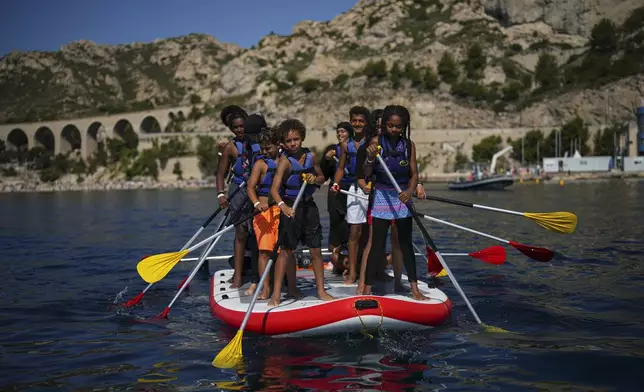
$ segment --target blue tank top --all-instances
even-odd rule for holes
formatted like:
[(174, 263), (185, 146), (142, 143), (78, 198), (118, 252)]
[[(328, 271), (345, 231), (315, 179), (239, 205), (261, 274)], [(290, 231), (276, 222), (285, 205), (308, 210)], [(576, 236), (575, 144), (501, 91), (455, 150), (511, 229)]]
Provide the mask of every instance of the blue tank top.
[(258, 185), (257, 196), (270, 196), (270, 191), (274, 177), (277, 168), (277, 164), (275, 160), (266, 157), (262, 157), (267, 166), (267, 169), (265, 174), (261, 181)]
[[(311, 151), (307, 149), (304, 149), (306, 155), (304, 165), (301, 165), (295, 157), (288, 155), (287, 156), (291, 165), (290, 174), (283, 183), (283, 198), (295, 200), (303, 183), (302, 174), (307, 173), (311, 173), (315, 174), (314, 165)], [(311, 196), (318, 187), (314, 184), (310, 184), (306, 186), (304, 193), (305, 196)]]
[(238, 152), (237, 157), (232, 169), (233, 176), (232, 181), (238, 185), (243, 182), (247, 182), (252, 167), (261, 151), (260, 145), (246, 140), (233, 139)]
[[(393, 149), (385, 136), (379, 136), (379, 143), (382, 147), (381, 156), (384, 162), (400, 187), (404, 189), (408, 185), (410, 177), (410, 153), (411, 145), (406, 139), (401, 138)], [(394, 187), (382, 166), (378, 164), (375, 167), (375, 182), (376, 186), (389, 188)]]

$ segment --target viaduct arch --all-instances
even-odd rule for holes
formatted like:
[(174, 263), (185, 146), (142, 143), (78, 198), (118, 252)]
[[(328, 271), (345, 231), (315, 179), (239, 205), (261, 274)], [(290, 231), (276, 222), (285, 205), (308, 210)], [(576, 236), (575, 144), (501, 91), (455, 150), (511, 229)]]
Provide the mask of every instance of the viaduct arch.
[(36, 147), (42, 147), (55, 154), (79, 151), (83, 158), (87, 158), (92, 155), (97, 148), (99, 142), (107, 138), (123, 137), (129, 127), (138, 137), (142, 135), (160, 133), (168, 130), (173, 120), (185, 119), (185, 113), (189, 113), (192, 107), (186, 106), (116, 114), (112, 115), (32, 123), (6, 124), (0, 124), (0, 140), (4, 141), (7, 148), (15, 150), (26, 150)]

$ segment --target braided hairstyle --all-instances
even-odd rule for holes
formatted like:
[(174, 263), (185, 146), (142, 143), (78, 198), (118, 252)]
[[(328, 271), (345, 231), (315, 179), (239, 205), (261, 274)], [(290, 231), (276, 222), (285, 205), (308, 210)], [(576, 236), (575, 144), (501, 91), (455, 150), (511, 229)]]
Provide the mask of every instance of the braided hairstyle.
[(403, 128), (402, 133), (402, 137), (410, 141), (411, 128), (410, 121), (410, 114), (408, 110), (404, 107), (399, 105), (389, 105), (383, 110), (382, 119), (383, 132), (385, 134), (386, 122), (391, 116), (395, 115), (400, 117), (402, 124)]
[(233, 121), (240, 118), (245, 120), (249, 115), (240, 107), (236, 105), (229, 105), (223, 109), (220, 113), (220, 118), (222, 122), (226, 127), (230, 128)]
[(371, 126), (374, 131), (374, 137), (376, 132), (377, 134), (379, 130), (381, 133), (382, 131), (378, 126), (378, 121), (383, 118), (382, 117), (384, 110), (382, 109), (376, 109), (371, 112)]

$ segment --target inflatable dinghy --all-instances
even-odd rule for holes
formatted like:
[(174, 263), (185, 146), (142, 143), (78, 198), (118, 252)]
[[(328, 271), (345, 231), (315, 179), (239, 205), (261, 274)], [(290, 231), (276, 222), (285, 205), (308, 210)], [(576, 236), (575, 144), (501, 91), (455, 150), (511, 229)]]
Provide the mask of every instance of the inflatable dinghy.
[[(304, 297), (296, 299), (288, 298), (283, 292), (280, 306), (268, 308), (268, 300), (257, 300), (245, 330), (263, 335), (284, 336), (313, 336), (359, 332), (365, 328), (372, 331), (380, 327), (387, 330), (418, 330), (432, 328), (442, 324), (450, 317), (452, 305), (446, 294), (436, 288), (430, 288), (426, 283), (419, 281), (419, 289), (430, 300), (420, 301), (411, 298), (410, 294), (397, 294), (393, 292), (393, 281), (379, 284), (387, 295), (356, 295), (357, 284), (345, 285), (342, 278), (325, 269), (325, 282), (327, 293), (338, 299), (331, 301), (322, 301), (318, 299), (313, 270), (301, 269), (297, 271), (297, 285)], [(233, 276), (234, 269), (226, 269), (213, 272), (210, 283), (210, 305), (213, 316), (231, 327), (239, 328), (253, 296), (244, 294), (250, 283), (246, 283), (240, 288), (231, 288), (228, 282)], [(402, 281), (405, 288), (409, 292), (407, 277), (403, 274)]]

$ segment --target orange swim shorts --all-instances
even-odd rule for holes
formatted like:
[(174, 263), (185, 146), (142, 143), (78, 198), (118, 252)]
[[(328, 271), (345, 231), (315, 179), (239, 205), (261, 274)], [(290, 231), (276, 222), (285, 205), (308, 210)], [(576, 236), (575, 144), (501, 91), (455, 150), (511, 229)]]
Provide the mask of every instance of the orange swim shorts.
[(273, 251), (278, 239), (278, 230), (281, 211), (275, 204), (267, 210), (255, 216), (253, 222), (253, 226), (257, 241), (259, 251)]

